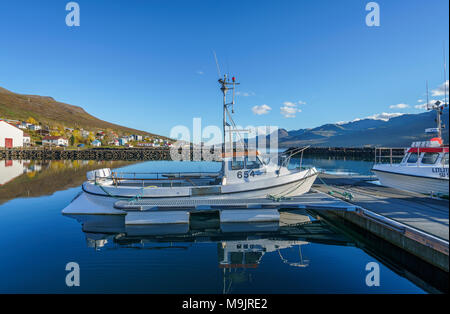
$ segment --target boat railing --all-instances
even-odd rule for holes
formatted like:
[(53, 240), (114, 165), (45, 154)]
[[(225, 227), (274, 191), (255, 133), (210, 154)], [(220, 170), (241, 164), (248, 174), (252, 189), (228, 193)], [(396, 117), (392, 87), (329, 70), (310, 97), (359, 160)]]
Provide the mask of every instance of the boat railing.
[[(400, 163), (408, 149), (409, 148), (399, 147), (376, 147), (375, 150), (375, 161), (374, 159), (375, 164), (387, 163), (385, 162), (388, 161), (390, 165)], [(402, 152), (402, 154), (398, 155), (399, 152)]]
[(284, 155), (284, 159), (280, 164), (280, 166), (288, 167), (291, 158), (295, 155), (301, 154), (300, 155), (300, 163), (299, 167), (300, 169), (302, 168), (303, 156), (304, 151), (311, 147), (310, 146), (309, 144), (308, 146), (295, 148), (286, 152), (283, 152), (283, 154), (287, 153), (287, 155)]
[(187, 182), (194, 187), (197, 184), (191, 179), (204, 179), (209, 180), (216, 179), (220, 176), (220, 172), (122, 172), (112, 171), (110, 179), (113, 179), (113, 184), (118, 185), (124, 181), (134, 181), (137, 183), (142, 183), (143, 187), (147, 183), (153, 182), (166, 183), (170, 183), (171, 187), (179, 185)]

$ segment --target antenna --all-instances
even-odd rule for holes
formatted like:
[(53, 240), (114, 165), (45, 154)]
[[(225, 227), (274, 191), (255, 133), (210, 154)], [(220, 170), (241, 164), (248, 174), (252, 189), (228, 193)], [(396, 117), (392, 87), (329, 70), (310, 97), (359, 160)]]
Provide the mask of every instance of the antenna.
[(448, 106), (447, 97), (447, 83), (446, 66), (446, 60), (445, 45), (445, 41), (443, 45), (443, 49), (444, 67), (444, 106), (446, 107)]
[(212, 53), (213, 52), (214, 57), (217, 69), (219, 79), (220, 78), (222, 77), (221, 74), (219, 65), (215, 51), (213, 49)]
[(429, 110), (429, 94), (428, 83), (428, 79), (426, 82), (426, 109)]

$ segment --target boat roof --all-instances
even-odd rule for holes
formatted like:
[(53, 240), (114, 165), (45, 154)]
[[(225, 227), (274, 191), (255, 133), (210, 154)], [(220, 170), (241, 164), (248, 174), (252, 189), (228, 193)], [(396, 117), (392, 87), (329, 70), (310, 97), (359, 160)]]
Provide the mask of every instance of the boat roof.
[(416, 152), (425, 153), (448, 153), (449, 151), (449, 147), (447, 146), (443, 146), (445, 147), (413, 147), (408, 150), (408, 153), (418, 153)]

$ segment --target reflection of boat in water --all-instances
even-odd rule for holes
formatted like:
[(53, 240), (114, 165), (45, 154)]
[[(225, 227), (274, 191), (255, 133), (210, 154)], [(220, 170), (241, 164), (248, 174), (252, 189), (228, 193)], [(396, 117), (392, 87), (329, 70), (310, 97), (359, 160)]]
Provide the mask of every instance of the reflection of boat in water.
[(299, 246), (308, 244), (308, 242), (297, 240), (280, 240), (258, 239), (248, 239), (250, 240), (241, 241), (237, 240), (226, 241), (222, 242), (219, 248), (219, 268), (257, 268), (260, 261), (264, 254), (274, 252), (278, 252), (283, 249), (298, 246), (300, 254), (300, 262), (294, 263), (288, 261), (280, 254), (280, 258), (289, 265), (307, 267), (309, 261), (303, 259)]
[(196, 244), (215, 243), (217, 247), (217, 267), (222, 269), (225, 293), (230, 291), (230, 285), (243, 281), (251, 280), (251, 269), (257, 268), (264, 260), (264, 256), (273, 254), (282, 263), (295, 267), (305, 267), (309, 265), (308, 259), (302, 256), (301, 248), (311, 242), (324, 243), (335, 245), (353, 245), (346, 237), (330, 228), (323, 220), (316, 219), (304, 210), (296, 210), (281, 213), (280, 222), (240, 223), (221, 223), (215, 214), (191, 214), (189, 224), (131, 225), (126, 224), (124, 215), (68, 215), (80, 222), (85, 235), (88, 247), (101, 251), (105, 249), (134, 250), (189, 250)]
[[(88, 180), (83, 185), (84, 192), (96, 195), (101, 195), (109, 197), (161, 199), (162, 198), (175, 199), (224, 199), (257, 198), (272, 196), (277, 198), (301, 195), (309, 191), (318, 174), (314, 167), (306, 169), (301, 167), (294, 169), (288, 169), (289, 155), (284, 161), (276, 154), (264, 157), (256, 149), (248, 149), (246, 142), (240, 137), (239, 132), (244, 131), (237, 129), (228, 107), (234, 106), (234, 92), (236, 84), (234, 77), (230, 80), (225, 76), (219, 81), (223, 95), (223, 143), (226, 151), (222, 154), (222, 166), (220, 172), (184, 173), (122, 173), (112, 172), (108, 169), (100, 169), (87, 174)], [(234, 147), (233, 135), (239, 135), (239, 141), (242, 145)], [(227, 91), (233, 91), (233, 100), (227, 104)], [(227, 133), (230, 140), (226, 143)]]
[(307, 267), (309, 263), (308, 259), (303, 257), (302, 248), (312, 242), (327, 243), (334, 245), (353, 245), (346, 237), (336, 232), (320, 219), (316, 219), (308, 214), (304, 209), (281, 213), (281, 222), (242, 223), (236, 224), (231, 228), (229, 223), (220, 223), (218, 217), (212, 214), (207, 215), (201, 214), (191, 215), (189, 224), (133, 225), (126, 225), (124, 215), (70, 215), (80, 222), (87, 241), (87, 246), (99, 251), (115, 249), (122, 250), (189, 250), (194, 246), (200, 244), (215, 243), (217, 247), (217, 267), (222, 269), (223, 279), (223, 293), (229, 293), (234, 285), (244, 282), (251, 281), (252, 271), (263, 263), (266, 255), (274, 255), (279, 262), (294, 267)]
[[(215, 268), (222, 278), (219, 282), (221, 292), (228, 293), (244, 287), (239, 285), (249, 285), (260, 278), (261, 271), (267, 268), (280, 266), (294, 268), (299, 272), (313, 272), (324, 263), (328, 266), (329, 262), (328, 255), (320, 253), (322, 260), (314, 260), (320, 246), (322, 252), (326, 252), (326, 246), (334, 247), (338, 246), (357, 247), (378, 259), (400, 275), (414, 282), (424, 282), (414, 274), (423, 274), (423, 265), (412, 260), (411, 265), (418, 271), (412, 274), (404, 269), (404, 253), (391, 246), (386, 247), (382, 242), (373, 244), (373, 239), (360, 235), (363, 242), (350, 236), (354, 231), (345, 228), (341, 229), (319, 217), (315, 213), (304, 210), (281, 211), (280, 222), (239, 223), (222, 223), (215, 213), (198, 213), (190, 215), (189, 224), (162, 224), (142, 225), (126, 224), (126, 215), (66, 215), (80, 222), (88, 250), (94, 250), (99, 260), (110, 259), (112, 255), (120, 258), (110, 263), (125, 263), (124, 267), (133, 267), (133, 258), (145, 259), (150, 256), (153, 263), (163, 266), (167, 264), (167, 274), (171, 274), (171, 267), (176, 267), (174, 274), (181, 269), (177, 265), (186, 265), (186, 259), (196, 261), (202, 258), (203, 267)], [(390, 258), (380, 257), (383, 251), (388, 251)], [(309, 268), (309, 265), (315, 265), (314, 269)], [(116, 250), (122, 251), (115, 253), (110, 252)]]

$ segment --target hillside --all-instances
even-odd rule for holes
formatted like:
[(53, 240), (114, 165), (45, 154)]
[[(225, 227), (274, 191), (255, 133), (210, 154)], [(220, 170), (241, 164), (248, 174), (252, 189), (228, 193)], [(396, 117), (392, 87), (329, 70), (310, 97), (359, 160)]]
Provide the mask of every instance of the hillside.
[[(283, 130), (279, 130), (279, 147), (303, 146), (308, 145), (326, 147), (352, 147), (375, 146), (408, 146), (414, 141), (427, 140), (431, 136), (423, 131), (427, 128), (431, 128), (436, 126), (435, 118), (437, 114), (433, 111), (416, 114), (407, 114), (386, 120), (364, 119), (352, 122), (341, 124), (326, 124), (316, 128), (310, 129), (302, 129), (289, 131)], [(448, 127), (449, 123), (449, 112), (447, 108), (442, 115), (443, 123), (446, 127), (443, 133), (444, 142), (448, 145), (449, 137)]]
[(134, 134), (156, 136), (160, 138), (167, 139), (166, 137), (118, 125), (101, 120), (89, 114), (80, 107), (71, 105), (56, 101), (51, 97), (32, 95), (26, 95), (14, 93), (10, 91), (0, 87), (0, 117), (19, 120), (25, 120), (31, 117), (44, 125), (54, 126), (59, 125), (72, 128), (82, 128), (91, 131), (111, 129), (119, 134)]

